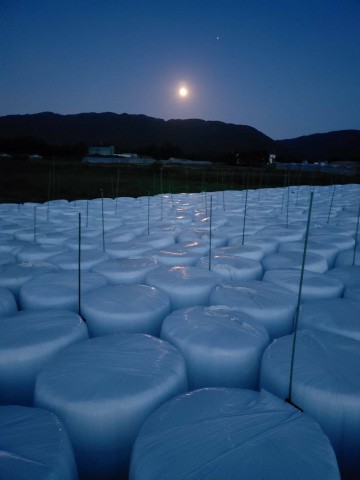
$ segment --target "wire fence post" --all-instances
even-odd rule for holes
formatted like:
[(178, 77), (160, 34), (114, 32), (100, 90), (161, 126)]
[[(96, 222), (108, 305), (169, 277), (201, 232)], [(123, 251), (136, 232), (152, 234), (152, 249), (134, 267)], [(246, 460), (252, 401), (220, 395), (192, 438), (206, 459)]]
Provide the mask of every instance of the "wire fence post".
[(243, 224), (242, 241), (242, 245), (244, 245), (245, 234), (246, 222), (247, 207), (248, 195), (248, 190), (246, 190), (245, 193), (245, 200), (244, 213)]
[(212, 247), (212, 205), (213, 199), (211, 195), (210, 196), (210, 208), (209, 227), (209, 270), (211, 270), (211, 265)]
[(87, 200), (86, 205), (86, 229), (88, 226), (89, 210), (89, 200)]
[(289, 212), (290, 194), (290, 175), (288, 176), (287, 189), (287, 199), (286, 216), (286, 229), (288, 229), (289, 217)]
[(36, 243), (37, 225), (37, 208), (38, 207), (34, 206), (33, 224), (33, 239), (34, 243)]
[(327, 219), (327, 224), (329, 224), (330, 217), (331, 215), (333, 202), (335, 194), (336, 185), (333, 186), (333, 187), (331, 200)]
[(354, 249), (353, 253), (352, 266), (355, 266), (356, 251), (357, 245), (357, 240), (359, 227), (360, 209), (360, 201), (359, 204), (358, 213), (356, 229), (355, 234), (355, 240)]
[(163, 219), (163, 169), (161, 166), (160, 171), (160, 196), (161, 196), (160, 200), (161, 206), (160, 204), (161, 214), (161, 222)]
[(286, 399), (287, 403), (293, 404), (292, 399), (292, 392), (293, 380), (294, 366), (297, 334), (298, 328), (299, 313), (301, 301), (302, 288), (304, 275), (307, 247), (309, 233), (311, 216), (313, 201), (313, 191), (310, 194), (310, 202), (308, 214), (307, 225), (304, 244), (304, 248), (303, 255), (299, 285), (297, 306), (295, 315), (294, 324), (293, 340), (292, 347), (290, 367), (289, 384), (288, 396)]
[(104, 216), (104, 200), (103, 189), (100, 189), (101, 193), (101, 202), (102, 220), (102, 238), (103, 250), (105, 253), (105, 233)]
[(78, 314), (81, 315), (81, 213), (78, 213)]

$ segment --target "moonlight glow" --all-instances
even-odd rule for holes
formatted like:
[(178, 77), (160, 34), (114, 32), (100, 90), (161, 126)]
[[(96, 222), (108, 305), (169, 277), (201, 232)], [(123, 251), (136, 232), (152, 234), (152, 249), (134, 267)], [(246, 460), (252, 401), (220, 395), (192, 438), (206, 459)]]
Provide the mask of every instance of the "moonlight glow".
[(185, 98), (187, 97), (189, 93), (187, 88), (183, 86), (179, 89), (178, 93), (180, 97)]

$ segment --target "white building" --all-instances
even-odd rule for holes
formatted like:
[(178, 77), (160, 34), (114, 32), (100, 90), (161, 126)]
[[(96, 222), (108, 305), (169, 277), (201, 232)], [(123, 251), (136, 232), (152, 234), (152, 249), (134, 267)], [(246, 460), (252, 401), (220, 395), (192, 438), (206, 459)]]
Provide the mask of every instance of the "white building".
[(184, 165), (188, 166), (197, 165), (210, 165), (213, 163), (209, 161), (192, 160), (186, 159), (180, 159), (172, 157), (167, 160), (163, 160), (160, 162), (164, 165), (173, 165), (171, 164), (178, 165)]
[(156, 163), (155, 159), (147, 157), (132, 157), (120, 155), (108, 157), (87, 157), (83, 158), (82, 163), (87, 164), (112, 164), (133, 165), (150, 165)]
[(88, 155), (101, 155), (105, 156), (110, 155), (114, 155), (115, 151), (115, 147), (113, 146), (92, 146), (94, 147), (89, 147), (88, 153), (90, 154)]

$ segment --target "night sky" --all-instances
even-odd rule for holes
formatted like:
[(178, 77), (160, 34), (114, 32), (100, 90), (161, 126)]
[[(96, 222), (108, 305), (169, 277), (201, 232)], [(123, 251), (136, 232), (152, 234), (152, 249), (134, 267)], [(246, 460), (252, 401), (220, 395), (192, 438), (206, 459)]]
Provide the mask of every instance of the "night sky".
[[(49, 111), (62, 114), (111, 111), (118, 113), (144, 114), (160, 118), (198, 118), (250, 125), (275, 139), (282, 139), (335, 130), (360, 129), (360, 0), (101, 0), (0, 0), (0, 115), (34, 113)], [(180, 86), (187, 87), (189, 95), (182, 98), (178, 93)]]

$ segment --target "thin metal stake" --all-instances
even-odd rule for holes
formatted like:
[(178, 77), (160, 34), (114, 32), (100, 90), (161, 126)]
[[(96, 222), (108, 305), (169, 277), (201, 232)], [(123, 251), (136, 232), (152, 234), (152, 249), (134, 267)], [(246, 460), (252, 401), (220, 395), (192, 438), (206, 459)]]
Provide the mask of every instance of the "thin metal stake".
[(52, 198), (55, 199), (55, 156), (53, 156), (52, 159)]
[(213, 199), (211, 195), (210, 196), (210, 214), (209, 233), (209, 270), (211, 270), (211, 265), (212, 247), (212, 205)]
[(296, 346), (296, 342), (298, 326), (299, 313), (301, 301), (302, 288), (304, 275), (307, 247), (309, 233), (312, 208), (313, 200), (313, 191), (310, 194), (310, 201), (305, 238), (303, 255), (300, 279), (298, 295), (298, 299), (294, 322), (294, 328), (292, 349), (290, 367), (289, 385), (288, 396), (286, 400), (288, 403), (292, 403), (292, 389), (293, 379), (294, 363)]
[(103, 189), (100, 189), (102, 198), (102, 203), (101, 201), (102, 209), (102, 230), (103, 250), (105, 253), (105, 236), (104, 219), (104, 202)]
[(78, 314), (81, 315), (81, 213), (78, 213)]
[(334, 198), (335, 194), (336, 185), (334, 185), (333, 188), (331, 200), (328, 214), (327, 223), (328, 224), (330, 219), (332, 208)]
[(284, 176), (284, 184), (282, 194), (283, 192), (282, 199), (281, 210), (281, 214), (283, 214), (285, 199), (285, 195), (287, 180), (287, 174), (285, 171)]
[(359, 203), (358, 213), (357, 224), (355, 234), (355, 243), (354, 247), (353, 258), (352, 264), (354, 267), (355, 263), (356, 252), (357, 242), (358, 232), (359, 228), (360, 210), (360, 201)]
[(49, 206), (51, 191), (51, 173), (52, 175), (51, 166), (49, 170), (48, 187), (48, 195), (47, 212), (47, 221), (49, 221)]
[(37, 211), (37, 207), (35, 205), (34, 207), (34, 211), (33, 228), (33, 239), (34, 243), (36, 242), (37, 224), (36, 226), (37, 220), (37, 214), (36, 216)]
[(161, 222), (163, 219), (163, 169), (161, 166), (160, 171), (160, 190), (161, 200), (160, 198), (161, 204)]
[(243, 224), (242, 241), (242, 245), (244, 245), (245, 232), (246, 220), (247, 208), (248, 194), (248, 190), (246, 190), (245, 193), (245, 200), (244, 213)]
[(88, 226), (89, 210), (89, 202), (87, 199), (86, 206), (86, 229)]
[(118, 167), (117, 171), (117, 175), (116, 188), (116, 198), (118, 198), (119, 194), (119, 176), (120, 170)]
[(290, 193), (290, 187), (288, 182), (287, 191), (287, 200), (286, 217), (286, 229), (288, 229), (289, 212)]

